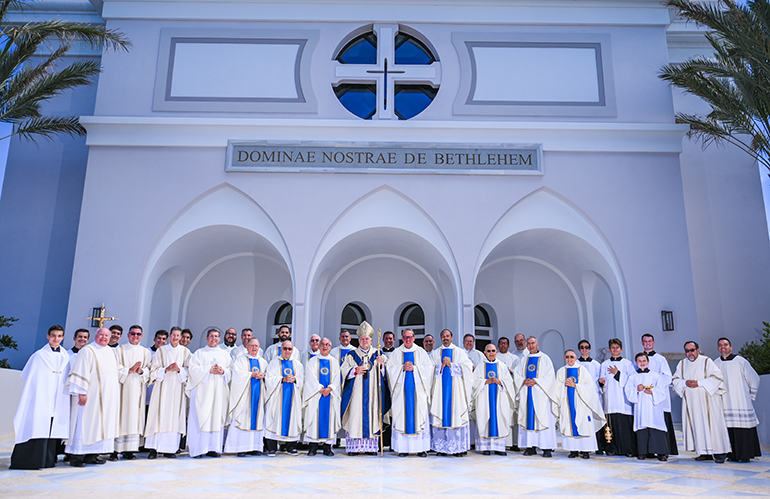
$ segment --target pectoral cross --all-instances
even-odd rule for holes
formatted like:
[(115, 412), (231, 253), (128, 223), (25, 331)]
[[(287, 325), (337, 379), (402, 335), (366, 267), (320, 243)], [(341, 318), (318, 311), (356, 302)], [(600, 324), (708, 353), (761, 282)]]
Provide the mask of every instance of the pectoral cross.
[[(101, 307), (92, 309), (94, 310), (93, 316), (85, 319), (92, 321), (92, 328), (94, 322), (98, 322), (98, 327), (103, 329), (104, 322), (109, 321), (115, 321), (119, 319), (115, 317), (105, 317), (105, 307), (104, 302)], [(99, 311), (99, 315), (97, 317), (96, 313), (97, 309)]]

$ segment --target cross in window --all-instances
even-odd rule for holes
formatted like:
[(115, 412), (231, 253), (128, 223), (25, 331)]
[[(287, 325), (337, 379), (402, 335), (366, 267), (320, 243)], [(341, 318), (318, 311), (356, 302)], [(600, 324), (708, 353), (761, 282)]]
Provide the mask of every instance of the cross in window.
[(396, 83), (404, 83), (438, 85), (440, 81), (441, 67), (438, 61), (428, 65), (395, 65), (395, 39), (398, 32), (398, 24), (375, 24), (373, 29), (377, 36), (377, 61), (376, 65), (346, 64), (336, 62), (333, 86), (343, 83), (356, 84), (376, 84), (377, 109), (373, 119), (386, 120), (397, 120), (398, 116), (394, 113), (394, 91)]

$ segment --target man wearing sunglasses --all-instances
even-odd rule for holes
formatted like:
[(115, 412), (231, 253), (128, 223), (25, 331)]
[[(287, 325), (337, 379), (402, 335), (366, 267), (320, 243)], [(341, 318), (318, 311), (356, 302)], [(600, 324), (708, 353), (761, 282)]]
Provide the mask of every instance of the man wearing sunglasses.
[(689, 341), (684, 344), (686, 358), (678, 364), (673, 377), (674, 390), (683, 399), (682, 415), (685, 450), (694, 451), (699, 455), (694, 460), (702, 461), (713, 460), (718, 463), (724, 463), (726, 455), (731, 449), (728, 432), (723, 412), (722, 396), (726, 391), (723, 375), (718, 366), (709, 358), (700, 354), (699, 345), (694, 341)]

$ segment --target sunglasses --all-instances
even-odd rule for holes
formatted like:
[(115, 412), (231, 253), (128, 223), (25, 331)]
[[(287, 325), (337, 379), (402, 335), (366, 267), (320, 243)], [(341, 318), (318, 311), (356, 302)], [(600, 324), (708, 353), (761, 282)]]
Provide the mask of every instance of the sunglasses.
[(698, 349), (692, 348), (694, 349), (685, 349), (685, 352), (688, 353), (692, 353), (696, 351)]

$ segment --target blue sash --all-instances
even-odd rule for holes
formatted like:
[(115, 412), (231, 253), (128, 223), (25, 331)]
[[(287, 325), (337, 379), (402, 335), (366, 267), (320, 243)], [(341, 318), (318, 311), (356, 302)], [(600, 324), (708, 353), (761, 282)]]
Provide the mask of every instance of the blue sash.
[[(576, 404), (575, 406), (576, 391), (576, 387), (567, 387), (567, 395), (570, 414), (570, 419), (572, 430), (572, 436), (577, 437), (581, 436), (578, 431), (578, 428), (576, 422)], [(576, 384), (579, 378), (579, 367), (567, 367), (566, 374), (568, 379), (572, 378)]]
[[(416, 400), (416, 389), (414, 375), (414, 371), (404, 371), (404, 392), (405, 414), (405, 435), (416, 435), (416, 412), (415, 408)], [(411, 362), (414, 366), (414, 352), (403, 351), (403, 363)]]
[[(487, 384), (488, 390), (489, 418), (490, 416), (488, 438), (499, 437), (497, 414), (498, 384)], [(486, 379), (497, 378), (498, 372), (498, 368), (497, 363), (486, 362), (485, 366), (486, 374)]]
[[(453, 390), (451, 368), (443, 367), (442, 372), (442, 426), (446, 428), (452, 427), (452, 396)], [(442, 349), (441, 360), (443, 364), (443, 358), (449, 358), (450, 362), (453, 361), (453, 349), (449, 348)]]
[[(281, 431), (281, 436), (285, 437), (289, 437), (289, 429), (291, 418), (291, 412), (294, 388), (294, 383), (288, 383), (284, 382), (282, 385), (282, 408)], [(281, 359), (282, 376), (294, 375), (294, 368), (292, 360)]]
[[(324, 440), (329, 438), (329, 429), (331, 398), (331, 394), (325, 396), (321, 395), (319, 402), (319, 433), (318, 438)], [(318, 378), (320, 383), (324, 388), (329, 387), (331, 380), (331, 372), (329, 359), (319, 359), (318, 366), (319, 364)]]
[(347, 354), (353, 350), (354, 349), (344, 348), (341, 347), (340, 350), (340, 357), (339, 361), (341, 366), (344, 361), (344, 359)]
[[(526, 430), (535, 431), (535, 411), (533, 399), (533, 392), (532, 394), (533, 387), (527, 387), (527, 409)], [(537, 378), (540, 356), (531, 356), (527, 358), (526, 379), (533, 379)]]
[[(257, 425), (261, 392), (261, 379), (250, 378), (251, 408), (251, 415), (250, 430), (257, 430)], [(250, 372), (259, 372), (260, 368), (259, 359), (249, 358), (250, 368)]]

